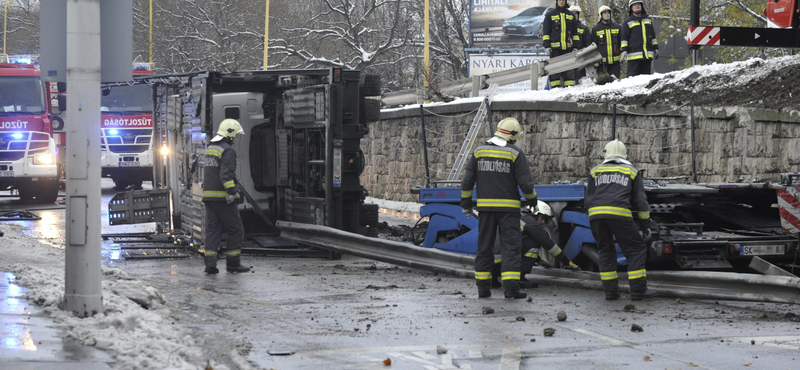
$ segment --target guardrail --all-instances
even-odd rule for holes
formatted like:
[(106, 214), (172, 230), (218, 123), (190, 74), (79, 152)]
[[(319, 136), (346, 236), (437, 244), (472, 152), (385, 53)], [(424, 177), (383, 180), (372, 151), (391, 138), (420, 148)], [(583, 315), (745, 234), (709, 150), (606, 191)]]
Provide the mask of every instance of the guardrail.
[[(438, 88), (443, 94), (456, 95), (472, 91), (473, 96), (477, 96), (479, 90), (487, 88), (489, 83), (496, 83), (501, 86), (524, 81), (531, 81), (531, 89), (538, 90), (538, 77), (586, 67), (587, 73), (590, 77), (594, 74), (593, 64), (600, 62), (603, 58), (599, 53), (595, 44), (589, 46), (580, 50), (575, 50), (571, 53), (529, 65), (485, 75), (475, 76), (441, 84)], [(389, 106), (418, 103), (424, 99), (424, 91), (420, 89), (413, 89), (384, 94), (381, 100), (384, 105)]]
[[(282, 231), (282, 237), (290, 239), (298, 243), (397, 265), (469, 278), (474, 278), (474, 257), (472, 256), (419, 247), (410, 244), (367, 237), (323, 226), (280, 221), (276, 224)], [(720, 272), (675, 271), (648, 271), (648, 285), (659, 291), (661, 296), (687, 298), (799, 304), (800, 300), (800, 278), (791, 277)], [(576, 271), (536, 267), (528, 276), (540, 284), (602, 290), (602, 284), (598, 273), (583, 271)], [(628, 292), (626, 273), (620, 273), (620, 289)]]

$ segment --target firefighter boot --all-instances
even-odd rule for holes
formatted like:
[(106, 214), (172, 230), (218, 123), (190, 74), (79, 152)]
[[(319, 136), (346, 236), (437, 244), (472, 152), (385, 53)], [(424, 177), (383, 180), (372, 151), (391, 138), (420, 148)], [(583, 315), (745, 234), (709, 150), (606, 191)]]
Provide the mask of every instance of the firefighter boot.
[(240, 255), (241, 251), (239, 250), (232, 250), (227, 253), (226, 263), (227, 271), (231, 273), (242, 273), (250, 271), (250, 268), (241, 265)]
[(530, 281), (525, 278), (525, 274), (521, 274), (519, 285), (521, 289), (522, 288), (527, 289), (538, 288), (538, 284), (532, 281)]
[(618, 289), (618, 280), (614, 279), (612, 280), (608, 280), (602, 281), (603, 287), (605, 291), (605, 299), (610, 301), (611, 300), (617, 300), (620, 296)]
[(634, 301), (640, 301), (644, 299), (648, 299), (656, 297), (658, 295), (657, 291), (647, 288), (647, 284), (646, 279), (642, 278), (638, 278), (640, 279), (630, 280), (631, 300)]
[(476, 283), (478, 287), (478, 297), (481, 298), (487, 298), (491, 297), (491, 289), (492, 285), (491, 281), (487, 280), (476, 280)]
[(220, 270), (216, 267), (217, 257), (216, 255), (212, 255), (210, 256), (204, 256), (205, 269), (205, 273), (208, 274), (217, 274)]
[(519, 280), (504, 280), (503, 284), (505, 288), (504, 296), (508, 299), (512, 298), (515, 299), (523, 299), (527, 297), (526, 293), (520, 290)]

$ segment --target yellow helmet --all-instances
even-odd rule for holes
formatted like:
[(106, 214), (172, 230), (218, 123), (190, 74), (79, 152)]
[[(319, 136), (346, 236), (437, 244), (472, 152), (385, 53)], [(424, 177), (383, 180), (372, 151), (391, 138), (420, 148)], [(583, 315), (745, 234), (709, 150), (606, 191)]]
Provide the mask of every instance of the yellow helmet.
[(494, 135), (509, 141), (516, 141), (519, 137), (521, 133), (521, 125), (515, 118), (509, 117), (502, 120), (498, 123), (497, 128)]
[(616, 158), (627, 159), (627, 150), (625, 144), (618, 140), (614, 140), (606, 144), (604, 151), (604, 158), (609, 159)]
[(225, 119), (221, 121), (218, 129), (217, 134), (211, 141), (218, 141), (224, 138), (228, 138), (232, 139), (238, 134), (245, 134), (243, 129), (241, 125), (237, 120), (233, 119)]
[(612, 12), (610, 11), (612, 11), (610, 7), (605, 5), (602, 5), (598, 10), (598, 14), (601, 21), (602, 19), (602, 13), (606, 11)]

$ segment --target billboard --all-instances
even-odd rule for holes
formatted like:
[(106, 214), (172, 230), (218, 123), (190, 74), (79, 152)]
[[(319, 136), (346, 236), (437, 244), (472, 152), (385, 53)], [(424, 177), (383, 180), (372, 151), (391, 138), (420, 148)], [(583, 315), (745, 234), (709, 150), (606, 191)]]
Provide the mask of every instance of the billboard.
[[(526, 54), (497, 54), (493, 55), (475, 54), (469, 54), (469, 76), (484, 75), (505, 70), (526, 66), (536, 62), (550, 59), (546, 56)], [(503, 93), (527, 91), (531, 89), (530, 81), (524, 81), (508, 85), (498, 86), (498, 93)], [(487, 90), (481, 90), (481, 95), (485, 94)]]
[(540, 47), (542, 43), (540, 32), (546, 11), (555, 6), (555, 0), (470, 0), (470, 48), (494, 48), (507, 49)]

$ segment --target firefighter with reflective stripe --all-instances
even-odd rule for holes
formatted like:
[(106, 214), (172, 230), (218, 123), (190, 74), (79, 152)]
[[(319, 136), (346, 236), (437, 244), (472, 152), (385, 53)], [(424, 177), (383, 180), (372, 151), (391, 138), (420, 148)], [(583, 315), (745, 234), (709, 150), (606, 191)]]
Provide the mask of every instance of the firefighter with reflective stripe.
[[(650, 224), (649, 207), (644, 190), (642, 175), (627, 159), (627, 151), (624, 144), (617, 139), (607, 144), (604, 151), (604, 162), (591, 170), (588, 185), (586, 201), (592, 233), (598, 244), (601, 279), (607, 300), (619, 299), (617, 273), (617, 259), (615, 239), (628, 262), (628, 275), (631, 293), (631, 299), (635, 301), (655, 297), (657, 293), (647, 288), (645, 263), (646, 259), (646, 240), (650, 239)], [(644, 232), (644, 239), (639, 233), (639, 228)]]
[[(520, 288), (538, 288), (536, 282), (528, 281), (525, 277), (542, 259), (539, 253), (546, 253), (553, 257), (561, 267), (569, 266), (570, 262), (552, 237), (545, 225), (552, 225), (552, 221), (555, 216), (550, 206), (546, 202), (538, 201), (534, 213), (529, 206), (522, 206), (521, 211), (520, 229), (521, 233), (521, 254), (522, 252), (520, 283)], [(499, 273), (502, 260), (499, 238), (496, 238), (494, 251), (495, 256), (492, 287), (500, 287), (500, 282), (494, 274)], [(557, 233), (557, 228), (551, 229)]]
[[(544, 17), (542, 38), (544, 47), (549, 51), (551, 59), (569, 53), (573, 50), (573, 45), (580, 42), (580, 37), (577, 28), (577, 20), (573, 13), (568, 10), (568, 4), (566, 0), (556, 0), (556, 7), (547, 12)], [(574, 86), (575, 82), (574, 77), (574, 72), (571, 70), (557, 74), (550, 75), (550, 88)]]
[(203, 201), (206, 209), (205, 242), (205, 272), (209, 274), (215, 274), (219, 272), (216, 266), (218, 249), (220, 249), (223, 229), (227, 232), (227, 254), (226, 263), (228, 272), (246, 272), (251, 269), (241, 265), (240, 253), (244, 235), (244, 231), (237, 202), (239, 195), (237, 190), (235, 170), (236, 166), (236, 153), (232, 146), (237, 134), (245, 134), (239, 122), (233, 119), (225, 119), (220, 124), (217, 134), (212, 140), (206, 151), (203, 175)]
[(614, 76), (619, 80), (621, 69), (621, 48), (620, 46), (622, 26), (613, 22), (611, 18), (611, 8), (604, 5), (599, 8), (600, 21), (594, 27), (591, 32), (592, 40), (596, 45), (603, 59), (598, 65), (598, 75), (603, 73)]
[[(578, 5), (574, 5), (569, 7), (569, 11), (575, 15), (575, 20), (577, 24), (577, 33), (579, 37), (579, 41), (574, 43), (574, 49), (582, 49), (587, 47), (592, 44), (591, 35), (589, 28), (580, 21), (580, 16), (582, 9)], [(575, 80), (578, 84), (582, 78), (586, 76), (586, 72), (585, 68), (581, 68), (574, 71), (575, 75)]]
[(652, 61), (659, 58), (658, 42), (656, 36), (657, 34), (653, 25), (652, 21), (646, 13), (643, 0), (629, 0), (629, 16), (622, 25), (621, 48), (623, 53), (622, 60), (628, 62), (627, 75), (628, 77), (644, 74), (652, 74)]
[(477, 185), (477, 209), (479, 213), (478, 247), (475, 259), (475, 272), (479, 298), (491, 297), (491, 282), (494, 257), (493, 248), (496, 235), (500, 235), (503, 260), (501, 277), (505, 288), (505, 298), (524, 298), (528, 295), (519, 289), (521, 248), (520, 231), (520, 210), (521, 204), (519, 190), (521, 190), (528, 204), (535, 206), (537, 198), (528, 162), (524, 153), (514, 144), (519, 137), (522, 129), (518, 121), (513, 118), (505, 118), (498, 123), (496, 131), (493, 137), (475, 150), (467, 166), (462, 184), (462, 194), (461, 205), (467, 215), (471, 214), (473, 187)]

